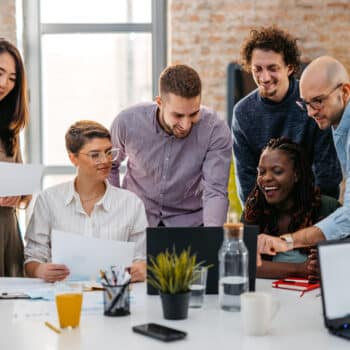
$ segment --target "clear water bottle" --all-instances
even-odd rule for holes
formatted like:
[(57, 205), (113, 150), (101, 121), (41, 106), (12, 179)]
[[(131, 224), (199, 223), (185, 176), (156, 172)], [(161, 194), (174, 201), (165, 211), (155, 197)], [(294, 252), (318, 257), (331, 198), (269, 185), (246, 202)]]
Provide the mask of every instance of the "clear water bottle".
[(243, 241), (243, 223), (226, 223), (224, 226), (225, 235), (223, 244), (219, 251), (219, 302), (222, 309), (230, 311), (240, 311), (240, 295), (248, 290), (249, 283), (248, 272), (248, 251)]

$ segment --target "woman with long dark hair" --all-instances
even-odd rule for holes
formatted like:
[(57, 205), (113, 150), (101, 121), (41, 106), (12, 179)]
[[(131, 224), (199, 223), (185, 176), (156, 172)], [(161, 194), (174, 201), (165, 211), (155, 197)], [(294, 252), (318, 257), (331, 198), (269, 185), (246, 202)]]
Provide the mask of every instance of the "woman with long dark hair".
[[(246, 223), (259, 225), (260, 233), (277, 236), (311, 226), (333, 212), (340, 204), (335, 199), (320, 194), (319, 189), (315, 187), (313, 174), (310, 163), (306, 158), (306, 154), (299, 145), (286, 138), (279, 138), (270, 140), (262, 152), (259, 160), (257, 182), (246, 202), (243, 218)], [(290, 276), (301, 277), (307, 277), (311, 274), (308, 268), (309, 263), (308, 254), (308, 249), (296, 249), (289, 252), (278, 254), (272, 258), (267, 256), (263, 257), (263, 262), (257, 272), (258, 277), (273, 278), (282, 278)]]
[[(28, 106), (26, 93), (27, 89), (25, 72), (23, 62), (19, 52), (15, 46), (5, 39), (0, 38), (0, 162), (22, 162), (19, 140), (19, 132), (26, 126), (28, 119)], [(18, 225), (16, 215), (16, 208), (25, 207), (29, 201), (29, 197), (14, 196), (10, 197), (0, 197), (0, 276), (23, 276), (23, 243), (18, 229)]]

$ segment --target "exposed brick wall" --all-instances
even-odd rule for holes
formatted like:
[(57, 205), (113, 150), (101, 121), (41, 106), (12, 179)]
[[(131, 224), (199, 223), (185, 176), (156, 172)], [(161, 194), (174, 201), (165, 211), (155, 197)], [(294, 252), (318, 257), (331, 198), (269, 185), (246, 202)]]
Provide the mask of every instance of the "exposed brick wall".
[(0, 3), (0, 36), (5, 38), (12, 42), (12, 43), (16, 44), (16, 19), (15, 17), (16, 13), (15, 0), (1, 0)]
[(344, 0), (205, 0), (184, 1), (180, 0), (169, 0), (169, 48), (168, 57), (169, 63), (179, 62), (188, 64), (197, 69), (203, 80), (203, 103), (216, 109), (222, 116), (226, 118), (226, 70), (228, 62), (239, 60), (240, 45), (252, 26), (264, 26), (276, 24), (288, 30), (299, 38), (299, 44), (303, 54), (302, 58), (306, 60), (312, 59), (321, 55), (330, 55), (339, 59), (350, 70), (350, 0)]

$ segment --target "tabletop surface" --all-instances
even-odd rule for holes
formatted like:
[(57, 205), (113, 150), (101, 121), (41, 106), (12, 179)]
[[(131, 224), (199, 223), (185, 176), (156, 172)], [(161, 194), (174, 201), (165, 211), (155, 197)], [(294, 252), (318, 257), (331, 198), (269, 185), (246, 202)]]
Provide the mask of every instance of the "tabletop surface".
[[(44, 320), (58, 325), (54, 301), (0, 300), (0, 349), (27, 349), (98, 349), (102, 347), (109, 349), (164, 349), (164, 346), (180, 349), (257, 349), (261, 350), (270, 349), (335, 349), (340, 350), (349, 348), (349, 341), (331, 335), (324, 326), (322, 313), (321, 298), (317, 296), (319, 290), (308, 292), (301, 298), (299, 292), (271, 288), (271, 280), (257, 280), (257, 290), (271, 293), (274, 299), (279, 302), (280, 307), (273, 321), (269, 335), (261, 337), (245, 336), (242, 333), (241, 313), (224, 311), (219, 308), (217, 295), (207, 295), (202, 309), (189, 309), (189, 314), (187, 320), (175, 321), (163, 320), (161, 305), (159, 296), (146, 296), (146, 287), (144, 283), (133, 285), (131, 296), (131, 315), (122, 317), (108, 317), (103, 315), (102, 292), (84, 293), (84, 305), (79, 328), (71, 330), (63, 330), (61, 334), (57, 334), (44, 325)], [(132, 332), (132, 326), (150, 322), (158, 323), (188, 332), (186, 339), (170, 343), (166, 343)]]

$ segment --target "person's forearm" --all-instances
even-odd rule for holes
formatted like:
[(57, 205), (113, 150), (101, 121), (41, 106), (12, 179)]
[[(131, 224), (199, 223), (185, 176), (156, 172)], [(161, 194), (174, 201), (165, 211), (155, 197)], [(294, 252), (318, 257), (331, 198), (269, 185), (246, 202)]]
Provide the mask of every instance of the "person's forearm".
[(306, 278), (308, 275), (307, 271), (303, 268), (303, 264), (299, 263), (275, 262), (263, 260), (262, 265), (257, 268), (257, 278), (264, 278), (279, 279), (289, 277), (299, 277)]
[(203, 200), (203, 222), (204, 226), (222, 226), (226, 222), (228, 206), (228, 199), (220, 196), (209, 198)]
[(323, 233), (319, 228), (315, 226), (313, 226), (297, 231), (292, 234), (293, 242), (293, 248), (297, 248), (313, 246), (317, 244), (317, 243), (326, 239), (326, 238)]
[(25, 263), (25, 273), (27, 277), (35, 277), (33, 278), (39, 277), (36, 275), (36, 271), (39, 266), (41, 263), (34, 261), (30, 262), (29, 261), (26, 265)]
[[(326, 238), (321, 229), (315, 226), (313, 226), (297, 231), (293, 233), (287, 233), (278, 237), (276, 237), (262, 233), (258, 235), (258, 243), (257, 248), (258, 254), (262, 254), (275, 255), (279, 252), (285, 252), (297, 248), (314, 246), (319, 242), (325, 240)], [(291, 248), (287, 242), (287, 237), (282, 237), (286, 235), (291, 235), (293, 242)], [(261, 261), (258, 259), (259, 263)]]

